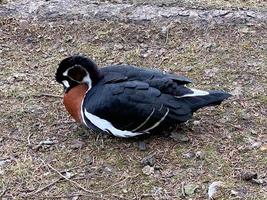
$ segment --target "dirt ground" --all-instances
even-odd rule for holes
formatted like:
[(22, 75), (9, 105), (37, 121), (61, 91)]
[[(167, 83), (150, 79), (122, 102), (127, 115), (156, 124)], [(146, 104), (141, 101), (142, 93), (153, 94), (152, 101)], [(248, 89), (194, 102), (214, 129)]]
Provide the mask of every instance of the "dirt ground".
[[(169, 199), (208, 199), (208, 188), (213, 181), (221, 181), (225, 185), (216, 192), (216, 199), (249, 199), (262, 200), (267, 199), (267, 96), (267, 75), (266, 58), (267, 32), (266, 21), (250, 23), (222, 23), (202, 24), (177, 20), (166, 19), (159, 21), (126, 21), (106, 18), (76, 19), (53, 18), (53, 20), (26, 19), (16, 14), (16, 17), (0, 15), (0, 128), (0, 199)], [(138, 139), (122, 139), (93, 133), (78, 126), (69, 116), (62, 103), (62, 87), (55, 82), (54, 75), (61, 58), (78, 53), (90, 56), (100, 66), (118, 63), (126, 63), (144, 67), (150, 67), (184, 75), (194, 80), (193, 86), (200, 89), (223, 89), (232, 93), (233, 97), (226, 101), (220, 106), (201, 110), (187, 123), (180, 127), (170, 136), (153, 136), (145, 140), (146, 148), (141, 150), (138, 146)], [(256, 10), (266, 16), (265, 1), (223, 1), (215, 0), (211, 8), (242, 8)], [(160, 5), (149, 1), (126, 1), (139, 7), (140, 2), (155, 6)], [(197, 2), (208, 11), (211, 4), (198, 0)], [(171, 4), (192, 8), (192, 4), (181, 0), (182, 4)], [(125, 3), (125, 1), (108, 1), (115, 3)], [(7, 7), (6, 1), (2, 6)]]

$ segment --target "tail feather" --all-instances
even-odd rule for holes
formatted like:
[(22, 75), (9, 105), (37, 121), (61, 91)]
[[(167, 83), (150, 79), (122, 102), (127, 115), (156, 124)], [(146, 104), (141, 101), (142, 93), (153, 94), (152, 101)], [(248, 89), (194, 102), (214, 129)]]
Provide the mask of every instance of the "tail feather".
[(221, 104), (222, 101), (228, 98), (232, 95), (223, 91), (217, 90), (210, 90), (212, 91), (208, 91), (206, 95), (198, 96), (185, 97), (183, 98), (190, 106), (193, 112), (194, 112), (203, 107), (210, 106), (218, 105)]

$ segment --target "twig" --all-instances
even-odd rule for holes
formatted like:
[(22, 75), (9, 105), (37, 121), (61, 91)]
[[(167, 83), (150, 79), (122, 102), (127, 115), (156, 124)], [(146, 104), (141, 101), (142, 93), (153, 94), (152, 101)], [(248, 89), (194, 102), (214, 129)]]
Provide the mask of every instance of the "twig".
[[(63, 195), (47, 196), (38, 196), (38, 200), (39, 199), (69, 199), (73, 197), (78, 197), (82, 196), (86, 197), (90, 197), (90, 199), (101, 199), (108, 200), (111, 198), (106, 198), (102, 196), (98, 196), (96, 197), (95, 195), (80, 193), (76, 193), (78, 194)], [(35, 194), (34, 196), (34, 200), (37, 196)]]
[(46, 189), (52, 186), (57, 183), (61, 180), (63, 180), (63, 178), (61, 177), (51, 183), (31, 193), (26, 194), (29, 195), (34, 195), (40, 192), (41, 192)]
[(7, 188), (4, 188), (0, 195), (0, 198), (2, 198), (5, 194), (7, 192)]
[(165, 156), (168, 150), (166, 149), (165, 148), (163, 155), (160, 160), (159, 163), (161, 163)]
[(109, 186), (106, 188), (99, 191), (96, 192), (99, 193), (106, 191), (111, 188), (126, 181), (126, 180), (130, 178), (136, 177), (140, 174), (138, 174), (134, 176), (128, 176), (124, 179), (114, 184)]
[(31, 144), (31, 143), (30, 139), (33, 134), (34, 133), (30, 133), (27, 138), (28, 144), (29, 147)]
[(23, 139), (22, 139), (10, 136), (3, 136), (3, 138), (4, 138), (17, 141), (22, 142), (27, 142)]
[(167, 28), (166, 33), (165, 46), (168, 42), (169, 36), (169, 28)]
[(37, 97), (44, 97), (42, 96), (48, 97), (61, 98), (63, 97), (60, 95), (50, 94), (46, 93), (42, 93), (40, 94), (35, 94), (32, 96)]
[[(101, 193), (108, 190), (109, 189), (119, 184), (120, 184), (130, 178), (136, 177), (140, 174), (138, 174), (134, 176), (128, 176), (124, 179), (104, 189), (97, 191), (95, 191), (89, 190), (85, 188), (78, 183), (74, 181), (69, 178), (65, 177), (62, 173), (49, 164), (44, 161), (45, 160), (40, 159), (44, 164), (55, 172), (64, 179), (76, 186), (78, 188), (88, 193), (91, 193), (101, 195), (101, 199), (102, 198), (102, 194)], [(125, 199), (124, 197), (120, 197), (120, 198), (124, 198)]]
[(99, 192), (89, 190), (85, 188), (78, 183), (66, 177), (60, 172), (52, 166), (50, 164), (43, 162), (45, 161), (41, 159), (42, 162), (51, 169), (59, 175), (64, 179), (68, 181), (80, 189), (84, 191), (89, 193), (93, 193), (98, 194)]
[(159, 64), (157, 65), (161, 66), (164, 61), (170, 58), (168, 57), (163, 57)]
[(181, 187), (182, 195), (185, 197), (186, 196), (184, 188), (184, 182), (183, 181)]

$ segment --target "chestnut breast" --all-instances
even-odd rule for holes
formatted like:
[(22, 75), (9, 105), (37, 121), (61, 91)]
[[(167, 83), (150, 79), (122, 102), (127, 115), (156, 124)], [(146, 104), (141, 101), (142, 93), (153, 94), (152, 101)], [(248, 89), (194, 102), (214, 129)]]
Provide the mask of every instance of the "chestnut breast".
[(81, 106), (83, 100), (87, 90), (88, 90), (88, 88), (87, 84), (81, 84), (77, 86), (76, 86), (71, 89), (66, 93), (65, 93), (63, 102), (67, 110), (71, 115), (78, 123), (82, 123)]

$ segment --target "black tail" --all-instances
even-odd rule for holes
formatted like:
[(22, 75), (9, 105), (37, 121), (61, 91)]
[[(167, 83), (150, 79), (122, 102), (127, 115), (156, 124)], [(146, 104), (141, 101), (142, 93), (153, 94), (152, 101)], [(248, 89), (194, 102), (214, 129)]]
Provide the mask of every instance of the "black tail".
[(223, 91), (216, 90), (207, 91), (209, 92), (209, 94), (201, 96), (188, 97), (186, 98), (187, 102), (188, 103), (189, 103), (192, 110), (194, 112), (203, 107), (210, 106), (218, 105), (221, 104), (222, 101), (232, 96), (232, 95)]

